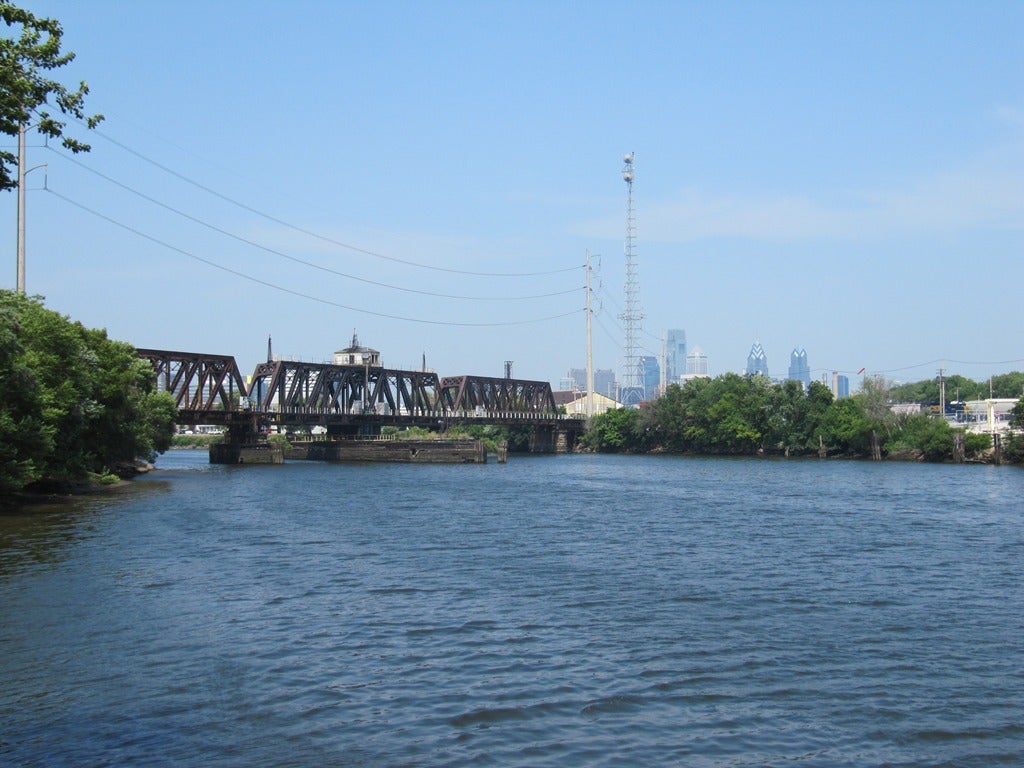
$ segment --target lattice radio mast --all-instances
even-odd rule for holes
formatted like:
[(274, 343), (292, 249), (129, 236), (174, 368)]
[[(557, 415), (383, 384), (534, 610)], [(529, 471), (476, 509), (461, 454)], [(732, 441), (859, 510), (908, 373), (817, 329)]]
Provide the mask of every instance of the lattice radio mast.
[(643, 398), (643, 388), (638, 351), (638, 338), (642, 329), (642, 321), (644, 317), (640, 310), (638, 279), (634, 248), (635, 226), (633, 201), (634, 161), (634, 152), (625, 155), (622, 175), (628, 189), (625, 252), (625, 303), (624, 310), (620, 317), (624, 324), (626, 353), (623, 381), (624, 386), (622, 400), (625, 405), (637, 405)]

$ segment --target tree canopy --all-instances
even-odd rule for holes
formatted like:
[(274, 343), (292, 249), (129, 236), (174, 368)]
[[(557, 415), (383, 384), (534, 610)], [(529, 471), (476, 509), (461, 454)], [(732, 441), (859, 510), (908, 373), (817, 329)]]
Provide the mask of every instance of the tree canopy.
[(111, 340), (103, 330), (89, 329), (43, 306), (42, 300), (0, 289), (0, 491), (11, 492), (42, 481), (69, 483), (84, 479), (90, 473), (109, 472), (137, 458), (151, 459), (170, 445), (176, 415), (175, 402), (169, 394), (157, 391), (151, 364), (138, 358), (135, 349), (127, 343)]
[[(806, 391), (798, 381), (772, 383), (763, 376), (745, 377), (729, 372), (713, 379), (695, 379), (682, 386), (671, 384), (661, 397), (641, 408), (612, 410), (593, 418), (583, 439), (584, 446), (603, 452), (642, 452), (651, 450), (710, 455), (831, 455), (870, 457), (876, 443), (883, 455), (937, 461), (952, 459), (955, 428), (944, 419), (922, 414), (896, 413), (892, 408), (894, 390), (881, 378), (866, 379), (859, 393), (836, 401), (828, 387), (813, 381)], [(988, 434), (966, 434), (963, 441), (968, 457), (976, 458), (993, 447)], [(913, 391), (929, 396), (928, 382), (901, 387), (900, 395)], [(1006, 374), (1000, 386), (1016, 386), (1018, 374)], [(1024, 404), (1014, 410), (1019, 425), (1024, 423)], [(1019, 449), (1017, 438), (1011, 438), (1010, 445)]]
[[(74, 52), (61, 52), (62, 28), (57, 20), (41, 18), (4, 0), (0, 0), (0, 18), (7, 27), (7, 34), (0, 38), (0, 132), (17, 137), (21, 125), (33, 125), (38, 132), (50, 138), (60, 138), (64, 146), (73, 152), (89, 151), (89, 145), (64, 134), (65, 123), (58, 117), (64, 114), (84, 121), (92, 129), (103, 119), (102, 115), (86, 116), (84, 102), (89, 89), (83, 80), (75, 91), (49, 77), (49, 71), (65, 66), (74, 59)], [(17, 186), (17, 155), (9, 150), (0, 150), (0, 189), (9, 189)], [(55, 115), (49, 107), (58, 109)]]

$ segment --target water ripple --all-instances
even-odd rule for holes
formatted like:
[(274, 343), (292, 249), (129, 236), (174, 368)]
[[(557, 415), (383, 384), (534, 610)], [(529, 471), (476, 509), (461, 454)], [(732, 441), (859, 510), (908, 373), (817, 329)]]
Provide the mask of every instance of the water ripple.
[(958, 467), (580, 456), (513, 459), (508, 465), (475, 467), (289, 465), (275, 468), (211, 468), (202, 457), (174, 456), (175, 467), (131, 486), (131, 492), (22, 518), (0, 518), (0, 675), (0, 764), (20, 766), (144, 764), (214, 766), (424, 765), (963, 766), (1024, 765), (1024, 550), (1018, 506), (1019, 472), (986, 472), (984, 494), (975, 494)]

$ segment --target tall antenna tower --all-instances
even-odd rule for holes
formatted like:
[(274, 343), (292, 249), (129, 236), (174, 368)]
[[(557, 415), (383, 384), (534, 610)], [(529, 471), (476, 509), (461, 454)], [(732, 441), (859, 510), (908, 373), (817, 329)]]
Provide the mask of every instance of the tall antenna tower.
[(643, 398), (643, 386), (638, 351), (643, 315), (640, 310), (639, 301), (639, 288), (634, 248), (635, 228), (633, 197), (634, 165), (634, 152), (625, 155), (622, 175), (628, 189), (625, 252), (625, 307), (619, 319), (623, 321), (625, 333), (625, 358), (623, 376), (623, 386), (620, 396), (624, 405), (637, 405)]

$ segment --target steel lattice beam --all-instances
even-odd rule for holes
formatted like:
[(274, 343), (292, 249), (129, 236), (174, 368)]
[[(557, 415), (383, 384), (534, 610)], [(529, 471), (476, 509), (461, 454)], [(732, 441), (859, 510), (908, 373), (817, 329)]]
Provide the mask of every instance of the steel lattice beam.
[(137, 349), (138, 356), (149, 361), (153, 366), (159, 390), (172, 393), (179, 411), (202, 412), (230, 412), (238, 406), (239, 402), (248, 392), (233, 356), (205, 354), (151, 349)]
[(433, 372), (404, 371), (354, 365), (338, 365), (289, 361), (273, 361), (259, 364), (254, 372), (250, 389), (256, 410), (267, 413), (308, 415), (325, 414), (353, 414), (385, 410), (389, 415), (428, 416), (436, 410), (438, 378)]
[(434, 372), (394, 370), (374, 367), (293, 361), (270, 361), (257, 365), (248, 387), (241, 376), (234, 357), (139, 348), (138, 355), (152, 364), (159, 389), (173, 394), (179, 413), (179, 423), (229, 423), (244, 412), (267, 423), (282, 425), (324, 425), (334, 429), (378, 428), (384, 424), (445, 428), (457, 423), (474, 422), (555, 426), (569, 417), (559, 415), (548, 382), (469, 376), (439, 378)]
[(473, 376), (444, 377), (440, 384), (440, 402), (443, 410), (453, 414), (474, 411), (492, 413), (555, 414), (557, 410), (549, 382)]

